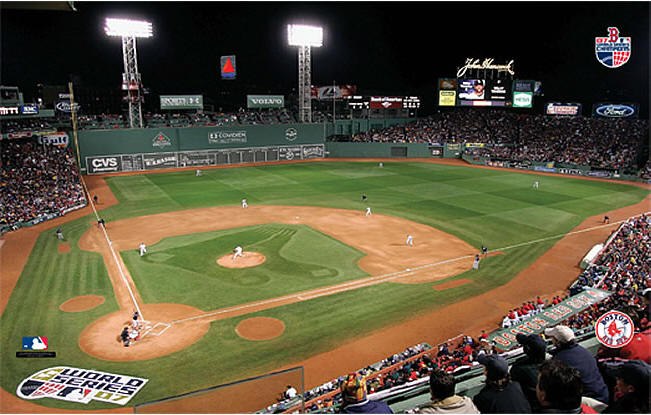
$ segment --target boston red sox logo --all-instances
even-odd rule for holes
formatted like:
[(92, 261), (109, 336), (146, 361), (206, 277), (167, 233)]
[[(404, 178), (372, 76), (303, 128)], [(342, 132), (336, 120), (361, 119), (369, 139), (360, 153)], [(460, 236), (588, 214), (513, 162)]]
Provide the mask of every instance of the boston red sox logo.
[(620, 37), (618, 28), (614, 27), (608, 27), (608, 37), (595, 37), (595, 51), (597, 59), (605, 66), (609, 68), (616, 68), (622, 66), (629, 60), (631, 53), (631, 37)]
[(625, 313), (617, 311), (610, 311), (600, 317), (595, 324), (595, 333), (599, 342), (608, 347), (613, 348), (620, 348), (625, 346), (630, 343), (634, 335), (634, 325), (632, 319)]

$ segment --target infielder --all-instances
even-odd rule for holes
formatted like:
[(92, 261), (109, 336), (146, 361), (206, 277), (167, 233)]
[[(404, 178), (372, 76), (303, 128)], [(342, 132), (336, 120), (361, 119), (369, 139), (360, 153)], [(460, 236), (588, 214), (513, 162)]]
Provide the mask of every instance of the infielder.
[(535, 181), (533, 184), (533, 189), (538, 189), (539, 187), (539, 181)]
[(412, 236), (408, 234), (407, 237), (406, 244), (412, 246), (414, 246), (413, 239), (413, 237)]
[(371, 209), (372, 208), (368, 207), (366, 209), (366, 214), (364, 215), (369, 216), (371, 215)]
[(242, 208), (248, 208), (248, 204), (246, 199), (242, 199)]
[(234, 254), (232, 259), (235, 260), (238, 256), (242, 257), (242, 248), (241, 246), (237, 246), (234, 250)]
[(147, 253), (146, 246), (144, 242), (141, 242), (140, 246), (139, 244), (140, 255), (141, 257), (144, 256), (145, 253)]
[(475, 257), (473, 265), (473, 269), (478, 270), (479, 268), (480, 256), (477, 254)]

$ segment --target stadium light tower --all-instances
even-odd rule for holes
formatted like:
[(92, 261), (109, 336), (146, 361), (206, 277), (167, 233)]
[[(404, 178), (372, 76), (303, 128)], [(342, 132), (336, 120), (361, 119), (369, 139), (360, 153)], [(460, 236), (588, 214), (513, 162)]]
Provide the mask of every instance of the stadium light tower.
[(321, 27), (302, 25), (287, 25), (289, 46), (298, 46), (298, 67), (299, 89), (299, 117), (301, 122), (312, 122), (311, 105), (311, 47), (321, 47), (323, 42), (323, 30)]
[(153, 37), (152, 26), (150, 22), (125, 19), (106, 18), (105, 23), (105, 32), (109, 36), (121, 37), (122, 41), (123, 59), (124, 70), (122, 84), (122, 90), (126, 91), (129, 111), (129, 128), (142, 128), (143, 125), (141, 105), (143, 101), (143, 97), (141, 76), (138, 70), (136, 48), (136, 38), (144, 38)]

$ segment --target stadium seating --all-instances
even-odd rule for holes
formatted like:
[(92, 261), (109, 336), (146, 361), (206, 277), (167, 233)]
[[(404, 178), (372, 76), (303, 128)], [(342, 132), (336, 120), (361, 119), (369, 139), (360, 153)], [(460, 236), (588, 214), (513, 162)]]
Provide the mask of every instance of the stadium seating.
[(3, 190), (0, 194), (0, 233), (17, 228), (28, 223), (34, 224), (46, 219), (64, 214), (68, 211), (85, 205), (86, 201), (83, 189), (80, 182), (75, 161), (71, 150), (50, 146), (42, 146), (31, 140), (0, 140), (1, 157), (0, 186)]
[[(625, 221), (609, 238), (601, 254), (570, 286), (570, 295), (578, 293), (587, 287), (610, 290), (613, 295), (560, 323), (572, 328), (583, 346), (595, 354), (599, 345), (594, 335), (594, 324), (600, 315), (610, 310), (631, 307), (637, 308), (642, 316), (649, 316), (649, 289), (651, 285), (649, 253), (651, 241), (649, 235), (651, 218), (645, 214)], [(486, 340), (488, 336), (483, 333), (477, 339), (464, 335), (446, 341), (434, 348), (421, 344), (355, 372), (366, 377), (369, 399), (381, 399), (390, 404), (395, 413), (427, 402), (429, 397), (427, 383), (430, 370), (437, 368), (453, 373), (458, 381), (457, 394), (473, 397), (482, 387), (482, 368), (475, 360), (479, 353), (498, 353), (497, 349)], [(304, 393), (306, 409), (310, 413), (335, 413), (342, 404), (339, 386), (344, 376), (335, 379)], [(271, 413), (290, 412), (298, 407), (300, 396), (290, 400), (283, 400), (273, 404), (257, 413)], [(524, 357), (520, 347), (500, 354), (512, 363)], [(550, 300), (535, 299), (522, 305), (544, 303), (544, 308), (555, 305), (566, 298), (557, 296)], [(647, 330), (650, 326), (647, 318), (643, 318), (639, 330)], [(552, 350), (554, 346), (548, 345), (548, 350)]]

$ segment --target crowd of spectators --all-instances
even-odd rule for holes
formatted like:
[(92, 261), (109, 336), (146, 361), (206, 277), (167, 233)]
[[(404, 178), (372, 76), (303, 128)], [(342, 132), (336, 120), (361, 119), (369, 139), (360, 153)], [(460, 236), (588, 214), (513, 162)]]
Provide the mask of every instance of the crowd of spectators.
[[(603, 360), (618, 356), (617, 365), (633, 365), (631, 371), (651, 373), (648, 366), (641, 366), (637, 361), (651, 363), (651, 325), (648, 320), (651, 279), (648, 269), (651, 265), (649, 230), (651, 217), (641, 215), (626, 222), (620, 227), (594, 265), (585, 270), (571, 287), (569, 295), (576, 295), (588, 286), (611, 291), (610, 296), (563, 321), (560, 326), (545, 330), (545, 337), (551, 340), (554, 346), (551, 350), (554, 359), (547, 359), (545, 338), (539, 335), (518, 335), (517, 339), (525, 354), (507, 373), (506, 361), (484, 331), (476, 338), (464, 335), (445, 342), (433, 349), (424, 348), (420, 345), (389, 357), (376, 364), (357, 371), (347, 377), (340, 377), (305, 393), (308, 411), (322, 413), (347, 412), (364, 406), (367, 394), (372, 394), (417, 381), (435, 373), (437, 378), (449, 374), (457, 376), (480, 365), (485, 368), (487, 392), (474, 403), (479, 411), (493, 413), (498, 409), (513, 412), (555, 412), (552, 408), (583, 413), (611, 412), (623, 407), (636, 411), (641, 408), (648, 412), (648, 404), (640, 406), (640, 398), (628, 395), (616, 387), (617, 382), (624, 382), (617, 374), (601, 363), (576, 343), (576, 336), (594, 330), (595, 321), (606, 312), (615, 309), (625, 312), (633, 318), (636, 331), (634, 342), (621, 349), (601, 348), (596, 356)], [(512, 310), (505, 318), (517, 323), (565, 300), (569, 296), (555, 296), (550, 300), (537, 297)], [(434, 410), (442, 405), (462, 406), (467, 412), (472, 409), (467, 400), (449, 395), (436, 397), (436, 392), (432, 391), (433, 402), (410, 412), (419, 413), (441, 413)], [(344, 395), (351, 376), (364, 380), (362, 399), (356, 404), (347, 403)], [(288, 408), (285, 403), (267, 408), (267, 412), (279, 412)], [(547, 390), (541, 401), (536, 393), (536, 387)], [(558, 391), (569, 390), (566, 400)], [(544, 373), (541, 377), (543, 384), (539, 384), (538, 373)], [(523, 400), (528, 400), (529, 410)], [(648, 402), (648, 378), (646, 397)]]
[[(295, 118), (287, 109), (269, 109), (254, 111), (241, 108), (236, 112), (232, 113), (193, 112), (183, 113), (143, 113), (143, 123), (145, 128), (171, 128), (176, 127), (180, 128), (193, 127), (240, 125), (268, 125), (292, 123), (296, 122)], [(128, 121), (124, 115), (106, 114), (78, 116), (79, 129), (119, 129), (128, 127)]]
[(493, 160), (508, 160), (516, 162), (552, 162), (616, 170), (635, 169), (639, 149), (642, 144), (648, 141), (648, 121), (636, 119), (599, 119), (584, 117), (560, 117), (541, 115), (519, 114), (497, 110), (453, 109), (407, 124), (393, 126), (380, 130), (376, 129), (354, 135), (352, 141), (363, 142), (426, 143), (432, 145), (441, 145), (445, 143), (484, 143), (483, 147), (466, 150), (466, 154), (487, 157)]
[(33, 118), (27, 119), (9, 119), (0, 121), (0, 132), (3, 134), (10, 134), (14, 133), (27, 132), (50, 131), (55, 129), (48, 121), (47, 119)]
[(0, 187), (0, 228), (6, 228), (15, 229), (18, 224), (41, 219), (52, 214), (63, 214), (66, 210), (77, 207), (86, 203), (72, 151), (54, 146), (42, 146), (31, 140), (16, 140), (0, 140), (1, 158)]

